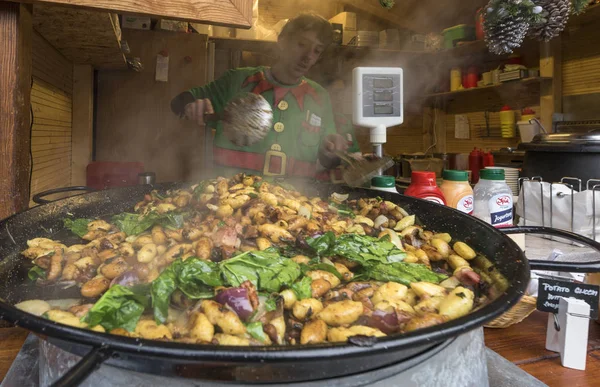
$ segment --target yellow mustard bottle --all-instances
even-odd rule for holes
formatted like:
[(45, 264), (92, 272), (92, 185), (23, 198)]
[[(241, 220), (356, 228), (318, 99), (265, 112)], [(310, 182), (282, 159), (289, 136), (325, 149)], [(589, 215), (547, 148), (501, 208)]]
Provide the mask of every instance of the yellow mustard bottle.
[(474, 204), (473, 190), (468, 181), (468, 171), (448, 170), (443, 171), (443, 182), (440, 188), (446, 200), (447, 206), (451, 207), (467, 214), (473, 214)]

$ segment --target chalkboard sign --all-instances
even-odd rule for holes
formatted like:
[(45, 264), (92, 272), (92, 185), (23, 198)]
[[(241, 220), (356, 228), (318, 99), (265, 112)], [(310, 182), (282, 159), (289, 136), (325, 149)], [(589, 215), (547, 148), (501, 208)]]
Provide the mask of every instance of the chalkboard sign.
[(598, 306), (600, 290), (600, 286), (570, 282), (553, 280), (540, 278), (539, 280), (537, 304), (537, 309), (546, 312), (558, 313), (559, 309), (559, 297), (574, 298), (584, 301), (590, 305), (590, 317), (594, 319), (598, 319)]

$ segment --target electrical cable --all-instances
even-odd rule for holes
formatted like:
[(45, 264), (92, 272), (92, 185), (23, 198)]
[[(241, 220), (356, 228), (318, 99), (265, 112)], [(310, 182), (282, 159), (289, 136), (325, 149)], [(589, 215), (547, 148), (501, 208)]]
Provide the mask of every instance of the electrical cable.
[(437, 100), (434, 102), (433, 111), (433, 115), (432, 128), (434, 141), (432, 145), (428, 148), (425, 150), (424, 155), (426, 156), (429, 151), (437, 146), (437, 136), (436, 132), (437, 114), (437, 105), (438, 101)]

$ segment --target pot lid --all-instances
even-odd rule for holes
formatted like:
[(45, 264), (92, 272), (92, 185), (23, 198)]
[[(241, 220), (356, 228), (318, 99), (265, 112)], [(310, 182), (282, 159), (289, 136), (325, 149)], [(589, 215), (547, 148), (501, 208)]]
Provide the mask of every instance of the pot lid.
[(600, 152), (600, 131), (591, 131), (584, 133), (566, 133), (540, 134), (536, 135), (530, 143), (521, 143), (517, 149), (528, 151), (543, 151), (550, 152), (554, 151), (559, 152)]
[(593, 132), (581, 133), (566, 133), (544, 134), (539, 134), (535, 136), (531, 143), (542, 144), (600, 144), (600, 131), (591, 131)]

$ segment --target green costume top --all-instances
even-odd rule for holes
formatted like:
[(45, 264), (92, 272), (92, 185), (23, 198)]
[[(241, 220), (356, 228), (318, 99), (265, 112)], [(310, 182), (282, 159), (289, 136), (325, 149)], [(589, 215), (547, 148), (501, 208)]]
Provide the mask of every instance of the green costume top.
[(267, 67), (231, 69), (217, 80), (202, 87), (193, 88), (189, 91), (195, 99), (209, 98), (216, 113), (222, 113), (228, 101), (241, 92), (250, 92), (262, 95), (273, 107), (273, 127), (264, 140), (246, 147), (239, 147), (230, 142), (224, 134), (221, 123), (217, 122), (214, 141), (213, 156), (216, 166), (221, 167), (216, 173), (223, 174), (238, 172), (259, 173), (270, 176), (285, 176), (316, 177), (316, 172), (319, 147), (323, 138), (327, 135), (336, 133), (330, 99), (326, 90), (316, 83), (303, 77), (297, 85), (284, 85), (277, 82), (266, 74)]
[(348, 142), (348, 146), (347, 153), (355, 153), (360, 152), (360, 148), (357, 140), (355, 134), (355, 128), (352, 122), (351, 116), (341, 113), (336, 112), (334, 115), (334, 121), (336, 126), (336, 130), (338, 134), (342, 135)]

